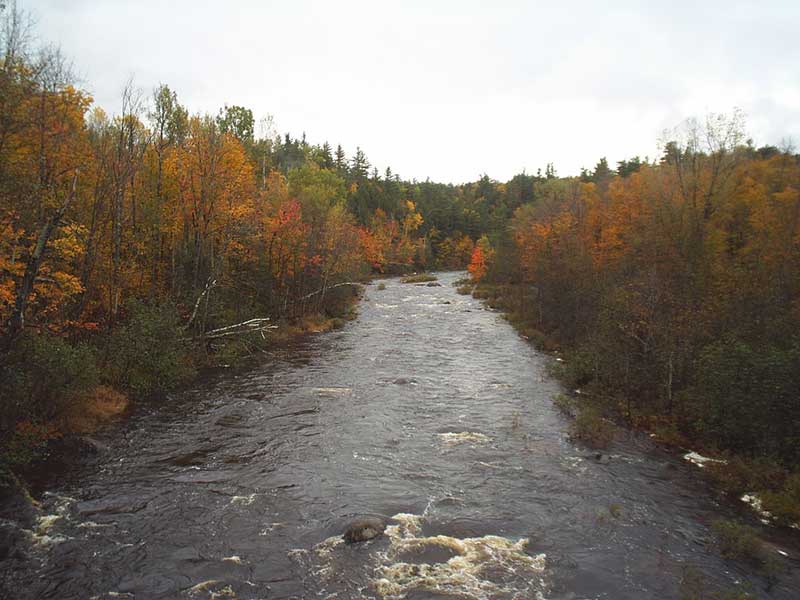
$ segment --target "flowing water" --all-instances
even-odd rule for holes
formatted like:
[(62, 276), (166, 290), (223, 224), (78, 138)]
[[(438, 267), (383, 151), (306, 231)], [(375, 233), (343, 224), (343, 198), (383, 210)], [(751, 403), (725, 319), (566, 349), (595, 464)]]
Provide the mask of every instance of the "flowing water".
[[(749, 567), (723, 561), (710, 543), (709, 522), (736, 509), (716, 502), (694, 466), (654, 446), (645, 435), (624, 434), (602, 459), (567, 439), (567, 423), (550, 402), (560, 386), (545, 373), (550, 358), (532, 349), (499, 315), (453, 289), (457, 274), (442, 274), (439, 287), (385, 281), (386, 289), (369, 286), (357, 320), (341, 329), (274, 352), (259, 366), (217, 375), (157, 406), (146, 407), (99, 439), (110, 448), (82, 462), (50, 484), (23, 559), (7, 559), (2, 565), (6, 590), (15, 598), (271, 598), (635, 599), (678, 598), (678, 582), (689, 568), (705, 573), (710, 586), (748, 585), (761, 598), (799, 598), (800, 581), (794, 549), (783, 544), (785, 572), (768, 592), (765, 579)], [(362, 544), (344, 544), (340, 535), (350, 521), (365, 514), (388, 520), (386, 535)]]

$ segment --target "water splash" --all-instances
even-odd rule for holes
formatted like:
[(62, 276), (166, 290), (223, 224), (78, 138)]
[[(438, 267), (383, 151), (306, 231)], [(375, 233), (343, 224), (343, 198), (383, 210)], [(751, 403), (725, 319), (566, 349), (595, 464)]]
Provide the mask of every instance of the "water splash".
[(474, 445), (485, 444), (489, 442), (490, 438), (484, 434), (476, 432), (466, 431), (461, 432), (447, 432), (438, 434), (439, 439), (443, 446), (450, 447), (465, 444), (470, 444)]
[[(383, 554), (387, 563), (376, 569), (377, 578), (373, 583), (376, 593), (388, 600), (399, 600), (412, 591), (437, 593), (478, 600), (490, 598), (530, 598), (545, 587), (543, 576), (546, 565), (545, 554), (530, 555), (526, 552), (529, 542), (527, 538), (515, 540), (495, 535), (470, 538), (457, 538), (445, 535), (421, 536), (423, 516), (399, 513), (392, 518), (399, 523), (386, 528), (391, 547)], [(432, 555), (450, 557), (441, 561), (414, 560), (415, 557), (424, 557)]]

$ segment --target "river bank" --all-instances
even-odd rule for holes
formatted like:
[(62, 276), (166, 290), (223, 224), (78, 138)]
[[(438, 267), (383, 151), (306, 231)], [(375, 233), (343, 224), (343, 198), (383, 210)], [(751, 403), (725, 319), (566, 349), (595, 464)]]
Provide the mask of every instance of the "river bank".
[[(265, 336), (262, 332), (221, 339), (212, 346), (204, 341), (199, 344), (189, 342), (182, 352), (191, 357), (192, 365), (182, 376), (156, 388), (158, 392), (137, 397), (113, 381), (99, 385), (73, 395), (68, 402), (58, 403), (46, 421), (21, 421), (0, 449), (0, 519), (9, 519), (19, 515), (29, 527), (37, 506), (36, 498), (61, 474), (86, 457), (107, 451), (109, 446), (97, 441), (96, 434), (123, 421), (131, 415), (139, 404), (159, 404), (172, 395), (186, 389), (222, 370), (246, 368), (261, 356), (277, 348), (295, 344), (307, 336), (341, 329), (348, 321), (356, 318), (358, 302), (362, 295), (365, 283), (354, 289), (352, 296), (336, 314), (313, 314), (280, 323), (269, 329)], [(161, 374), (154, 372), (147, 377), (157, 378)]]

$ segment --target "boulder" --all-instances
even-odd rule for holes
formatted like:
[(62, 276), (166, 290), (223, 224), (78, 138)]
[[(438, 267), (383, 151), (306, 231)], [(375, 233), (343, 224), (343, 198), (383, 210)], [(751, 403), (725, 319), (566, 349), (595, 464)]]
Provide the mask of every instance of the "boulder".
[(344, 532), (343, 537), (346, 543), (355, 543), (369, 540), (382, 535), (385, 530), (386, 524), (381, 519), (372, 517), (365, 517), (356, 520), (351, 523)]

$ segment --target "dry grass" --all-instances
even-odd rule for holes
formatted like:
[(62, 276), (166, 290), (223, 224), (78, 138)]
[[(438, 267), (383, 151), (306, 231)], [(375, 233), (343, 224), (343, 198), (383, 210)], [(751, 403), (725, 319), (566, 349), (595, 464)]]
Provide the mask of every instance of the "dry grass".
[(86, 434), (94, 432), (106, 424), (122, 415), (128, 407), (129, 401), (125, 395), (108, 386), (100, 385), (90, 391), (75, 398), (61, 419), (62, 423), (60, 429), (65, 432)]

